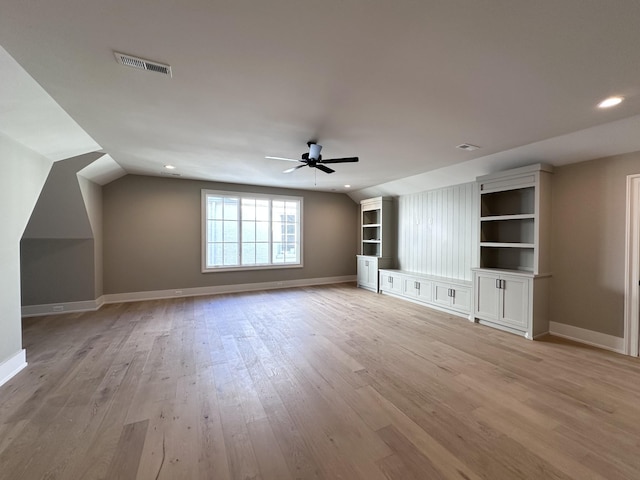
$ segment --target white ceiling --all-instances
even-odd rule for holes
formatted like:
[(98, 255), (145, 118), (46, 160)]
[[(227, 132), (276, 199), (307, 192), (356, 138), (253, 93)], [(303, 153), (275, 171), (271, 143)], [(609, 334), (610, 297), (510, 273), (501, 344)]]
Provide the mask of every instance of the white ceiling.
[[(636, 0), (396, 0), (277, 0), (107, 1), (59, 0), (55, 2), (3, 2), (0, 18), (0, 44), (125, 172), (160, 175), (165, 164), (174, 164), (182, 177), (276, 186), (345, 191), (344, 184), (351, 184), (352, 197), (376, 192), (406, 193), (406, 188), (429, 186), (427, 171), (439, 178), (508, 167), (536, 160), (559, 164), (640, 149), (640, 27), (640, 3)], [(324, 145), (324, 158), (359, 155), (361, 163), (337, 165), (334, 175), (306, 168), (287, 175), (280, 173), (291, 163), (264, 159), (265, 155), (299, 158), (311, 138)], [(172, 65), (173, 78), (125, 67), (115, 62), (114, 50)], [(32, 124), (1, 121), (0, 130), (27, 144), (34, 139)], [(597, 110), (596, 103), (611, 94), (625, 95), (626, 101), (614, 110)], [(484, 147), (469, 153), (454, 148), (465, 141)], [(11, 102), (0, 94), (0, 108)], [(11, 91), (20, 92), (20, 85), (10, 84)], [(23, 93), (12, 97), (26, 103)], [(0, 61), (0, 72), (10, 67)]]

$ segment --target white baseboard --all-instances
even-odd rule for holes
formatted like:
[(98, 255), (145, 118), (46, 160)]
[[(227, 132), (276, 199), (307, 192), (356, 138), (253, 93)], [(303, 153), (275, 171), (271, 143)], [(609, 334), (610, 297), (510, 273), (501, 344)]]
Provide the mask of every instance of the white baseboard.
[(111, 294), (104, 295), (95, 300), (27, 306), (22, 306), (22, 317), (30, 317), (75, 312), (96, 311), (104, 304), (121, 303), (150, 300), (210, 295), (229, 293), (237, 293), (262, 290), (267, 290), (351, 282), (356, 282), (356, 275), (328, 277), (294, 280), (215, 286), (175, 289), (152, 291)]
[(614, 336), (577, 327), (555, 322), (550, 322), (549, 331), (550, 334), (600, 348), (624, 354), (624, 338)]
[(67, 313), (91, 311), (97, 311), (104, 303), (104, 297), (99, 297), (98, 299), (92, 300), (73, 302), (65, 302), (52, 304), (48, 304), (25, 306), (22, 307), (22, 317), (28, 317), (42, 316), (46, 315)]
[(19, 372), (27, 366), (26, 357), (26, 352), (23, 348), (13, 356), (8, 359), (1, 364), (0, 365), (0, 386), (7, 382)]
[(108, 294), (103, 296), (104, 304), (133, 302), (138, 301), (184, 297), (247, 292), (253, 291), (278, 289), (319, 285), (352, 282), (356, 281), (356, 275), (349, 276), (329, 277), (294, 280), (228, 285), (200, 287), (152, 291), (126, 293), (118, 294)]

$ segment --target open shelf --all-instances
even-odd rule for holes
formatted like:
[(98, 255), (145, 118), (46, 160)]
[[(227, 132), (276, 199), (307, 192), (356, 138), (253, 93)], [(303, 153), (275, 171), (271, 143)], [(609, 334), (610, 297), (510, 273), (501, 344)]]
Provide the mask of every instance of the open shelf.
[(508, 220), (492, 221), (483, 221), (480, 226), (481, 242), (504, 243), (514, 243), (533, 244), (535, 237), (535, 225), (533, 217), (529, 217), (521, 218), (519, 215), (518, 218), (512, 218)]
[(532, 216), (535, 212), (535, 187), (528, 187), (489, 193), (481, 194), (481, 218), (498, 216), (527, 214)]
[(491, 268), (505, 270), (514, 270), (519, 271), (532, 272), (534, 267), (534, 249), (533, 245), (526, 246), (520, 245), (515, 248), (513, 245), (506, 246), (501, 244), (481, 244), (480, 263), (480, 268)]

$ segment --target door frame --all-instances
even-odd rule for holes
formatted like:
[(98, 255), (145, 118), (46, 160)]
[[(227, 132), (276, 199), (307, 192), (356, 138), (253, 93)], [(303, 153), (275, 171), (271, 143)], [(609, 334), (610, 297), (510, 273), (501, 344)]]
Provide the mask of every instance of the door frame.
[(624, 328), (624, 354), (632, 356), (639, 356), (640, 306), (640, 174), (627, 176), (626, 200), (625, 283)]

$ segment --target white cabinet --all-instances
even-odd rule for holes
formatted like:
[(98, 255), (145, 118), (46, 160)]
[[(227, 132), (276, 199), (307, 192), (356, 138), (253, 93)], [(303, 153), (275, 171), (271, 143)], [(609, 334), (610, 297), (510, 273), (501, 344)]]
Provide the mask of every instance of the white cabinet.
[(474, 273), (475, 290), (476, 294), (474, 315), (479, 319), (488, 322), (493, 322), (529, 337), (530, 319), (530, 308), (531, 296), (530, 296), (532, 277), (529, 278), (523, 275), (498, 274), (477, 269)]
[[(393, 266), (394, 241), (393, 218), (393, 200), (388, 197), (377, 197), (361, 201), (360, 222), (361, 227), (360, 234), (360, 253), (357, 257), (357, 286), (377, 292), (378, 288), (378, 268), (389, 268)], [(399, 282), (398, 292), (401, 288)]]
[(404, 277), (402, 283), (403, 286), (402, 293), (406, 297), (420, 301), (427, 302), (431, 302), (433, 298), (432, 289), (432, 282), (427, 280), (414, 277)]
[(377, 292), (378, 290), (378, 258), (358, 255), (357, 258), (357, 287), (368, 289)]
[(403, 279), (400, 275), (384, 271), (380, 271), (380, 290), (382, 290), (398, 294), (402, 294), (402, 285)]
[(433, 302), (438, 305), (463, 312), (469, 312), (471, 304), (471, 288), (449, 283), (435, 282), (433, 289)]
[(380, 292), (393, 295), (418, 303), (421, 303), (434, 308), (468, 318), (471, 313), (471, 303), (472, 295), (471, 282), (460, 280), (427, 275), (399, 270), (384, 270), (380, 271)]
[(548, 299), (550, 256), (549, 247), (550, 225), (550, 179), (552, 167), (539, 164), (484, 176), (478, 178), (480, 198), (480, 217), (479, 268), (474, 269), (474, 316), (479, 322), (519, 334), (531, 339), (548, 332)]

